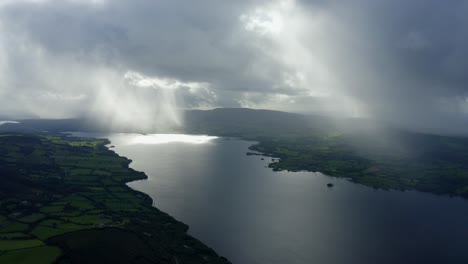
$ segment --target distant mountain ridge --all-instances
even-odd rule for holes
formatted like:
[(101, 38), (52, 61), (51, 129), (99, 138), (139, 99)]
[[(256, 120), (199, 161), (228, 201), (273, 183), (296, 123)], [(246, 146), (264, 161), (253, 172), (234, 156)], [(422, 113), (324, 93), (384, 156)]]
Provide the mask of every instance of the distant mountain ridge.
[(73, 131), (96, 132), (168, 133), (205, 134), (214, 136), (235, 137), (258, 142), (252, 149), (281, 159), (269, 165), (272, 169), (297, 171), (301, 170), (320, 171), (332, 176), (348, 178), (356, 182), (379, 188), (408, 190), (414, 189), (428, 192), (468, 197), (468, 137), (445, 136), (405, 131), (381, 123), (363, 119), (343, 119), (314, 115), (295, 114), (277, 111), (231, 108), (222, 108), (212, 110), (191, 110), (184, 112), (184, 126), (176, 129), (164, 128), (154, 131), (140, 131), (136, 129), (117, 130), (83, 119), (47, 120), (21, 120), (19, 124), (7, 124), (0, 126), (0, 131), (15, 131), (35, 133), (43, 131), (54, 132), (66, 132)]
[[(287, 129), (317, 129), (317, 123), (310, 123), (311, 116), (304, 115), (271, 110), (259, 110), (244, 108), (220, 108), (211, 110), (188, 110), (183, 112), (184, 122), (183, 128), (167, 130), (161, 127), (157, 132), (194, 132), (205, 126), (236, 130), (241, 129), (260, 130), (267, 130), (273, 127), (280, 130)], [(130, 128), (117, 131), (104, 123), (97, 123), (88, 119), (82, 118), (74, 119), (36, 119), (14, 120), (21, 122), (18, 124), (7, 124), (0, 126), (0, 131), (8, 131), (35, 132), (39, 131), (58, 132), (75, 131), (98, 132), (140, 132), (151, 133), (151, 131), (140, 131)], [(315, 121), (320, 120), (322, 126), (327, 123), (325, 117), (314, 116)]]

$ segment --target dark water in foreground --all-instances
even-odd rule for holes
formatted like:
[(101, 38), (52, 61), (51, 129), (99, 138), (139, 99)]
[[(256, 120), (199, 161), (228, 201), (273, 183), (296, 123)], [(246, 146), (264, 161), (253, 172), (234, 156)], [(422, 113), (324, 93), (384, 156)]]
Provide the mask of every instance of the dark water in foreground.
[[(468, 201), (457, 198), (444, 197), (416, 192), (377, 191), (370, 188), (326, 176), (319, 173), (305, 173), (274, 172), (265, 167), (270, 159), (261, 160), (260, 156), (246, 156), (247, 148), (253, 143), (239, 140), (215, 139), (199, 144), (177, 142), (155, 144), (157, 136), (115, 135), (102, 135), (111, 139), (117, 153), (133, 160), (132, 167), (149, 175), (149, 180), (131, 183), (131, 187), (151, 195), (154, 200), (155, 206), (190, 226), (190, 233), (236, 264), (293, 264), (328, 263), (332, 264), (421, 263), (468, 263)], [(331, 181), (336, 186), (329, 189), (326, 185)]]

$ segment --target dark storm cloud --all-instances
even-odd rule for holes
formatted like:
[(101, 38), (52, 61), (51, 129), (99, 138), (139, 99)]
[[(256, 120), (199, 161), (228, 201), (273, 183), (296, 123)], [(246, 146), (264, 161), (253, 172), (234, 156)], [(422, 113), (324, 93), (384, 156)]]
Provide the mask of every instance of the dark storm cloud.
[(247, 65), (246, 57), (255, 56), (248, 50), (239, 48), (230, 34), (238, 28), (238, 16), (246, 7), (242, 1), (238, 1), (234, 4), (224, 3), (217, 1), (198, 1), (196, 5), (189, 4), (185, 1), (117, 1), (108, 2), (101, 6), (80, 6), (64, 1), (51, 1), (38, 5), (25, 4), (12, 6), (1, 15), (16, 32), (25, 32), (29, 38), (55, 54), (66, 55), (85, 55), (84, 59), (94, 58), (107, 59), (109, 63), (118, 63), (146, 74), (156, 74), (193, 80), (217, 79), (220, 74), (222, 78), (229, 79), (229, 74)]
[[(454, 131), (465, 129), (463, 122), (468, 111), (467, 94), (468, 75), (466, 71), (468, 64), (468, 2), (459, 0), (444, 2), (435, 0), (393, 1), (369, 0), (337, 1), (333, 0), (235, 1), (161, 1), (139, 0), (134, 1), (48, 0), (23, 0), (0, 3), (0, 21), (2, 37), (0, 46), (0, 88), (3, 106), (0, 110), (14, 112), (15, 104), (29, 104), (29, 112), (38, 112), (37, 107), (50, 101), (50, 111), (41, 111), (41, 116), (62, 112), (67, 116), (84, 114), (83, 105), (95, 111), (97, 105), (109, 105), (109, 102), (96, 102), (96, 96), (124, 90), (111, 89), (128, 71), (139, 73), (142, 79), (154, 79), (149, 86), (156, 89), (165, 88), (176, 89), (170, 102), (182, 108), (219, 106), (251, 106), (304, 112), (313, 111), (369, 116), (418, 129), (444, 129)], [(157, 95), (155, 100), (168, 97)]]
[[(349, 46), (354, 55), (349, 57), (346, 48), (338, 50), (345, 60), (342, 67), (336, 65), (337, 72), (343, 73), (346, 79), (351, 80), (349, 90), (367, 106), (377, 117), (386, 118), (392, 121), (425, 128), (437, 128), (450, 130), (460, 128), (465, 129), (466, 103), (468, 77), (466, 70), (468, 55), (468, 31), (466, 27), (468, 6), (467, 1), (452, 1), (448, 3), (439, 1), (366, 1), (352, 1), (348, 6), (335, 9), (338, 15), (349, 30), (352, 36), (342, 42)], [(355, 62), (362, 70), (349, 70)]]

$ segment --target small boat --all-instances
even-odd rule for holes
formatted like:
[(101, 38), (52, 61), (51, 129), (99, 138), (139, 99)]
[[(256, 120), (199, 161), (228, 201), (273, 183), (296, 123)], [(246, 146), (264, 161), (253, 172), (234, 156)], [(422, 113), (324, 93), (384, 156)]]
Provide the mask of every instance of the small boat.
[(328, 182), (327, 187), (332, 188), (330, 187), (334, 187), (334, 184), (330, 183), (329, 184)]

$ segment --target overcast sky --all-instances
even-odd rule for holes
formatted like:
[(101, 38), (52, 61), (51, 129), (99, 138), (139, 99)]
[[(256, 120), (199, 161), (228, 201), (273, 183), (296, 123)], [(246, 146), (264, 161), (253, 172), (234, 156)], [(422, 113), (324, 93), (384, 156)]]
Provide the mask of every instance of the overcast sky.
[(157, 119), (156, 125), (182, 122), (178, 109), (207, 109), (215, 107), (244, 107), (274, 109), (297, 112), (331, 113), (351, 117), (369, 117), (420, 128), (444, 127), (450, 130), (463, 130), (468, 110), (468, 1), (412, 0), (274, 0), (270, 1), (170, 0), (0, 0), (0, 116), (58, 118), (91, 115), (126, 123), (139, 123)]

